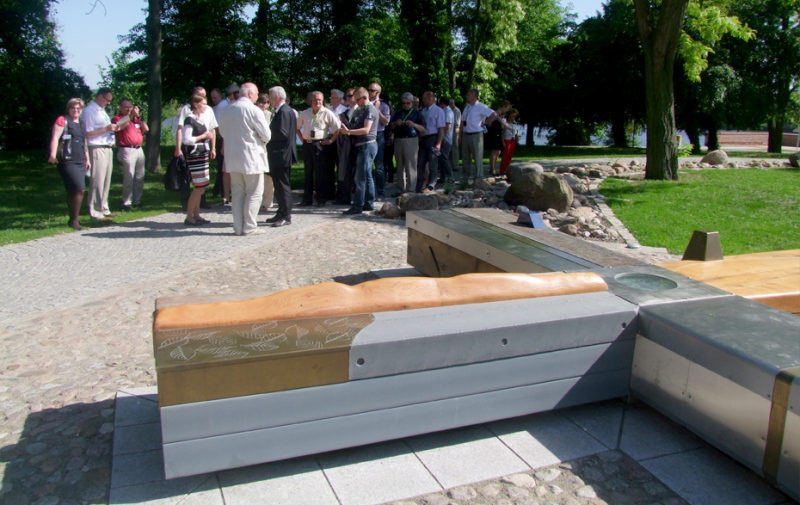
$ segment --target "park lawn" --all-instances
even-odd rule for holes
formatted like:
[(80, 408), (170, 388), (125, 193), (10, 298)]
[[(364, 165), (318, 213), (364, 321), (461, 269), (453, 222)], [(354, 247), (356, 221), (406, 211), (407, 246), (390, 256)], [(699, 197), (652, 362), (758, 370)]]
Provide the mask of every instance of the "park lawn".
[(719, 231), (724, 255), (734, 255), (800, 248), (800, 170), (777, 168), (764, 170), (759, 169), (711, 170), (681, 172), (679, 182), (608, 179), (601, 184), (600, 190), (609, 206), (642, 245), (667, 248), (672, 254), (682, 254), (695, 230)]
[[(0, 246), (75, 231), (67, 225), (66, 189), (55, 165), (45, 163), (43, 151), (0, 151), (0, 176), (2, 180), (0, 187)], [(81, 226), (85, 229), (100, 228), (119, 223), (170, 212), (181, 212), (179, 192), (165, 191), (163, 181), (165, 168), (172, 156), (174, 147), (162, 147), (162, 169), (157, 172), (146, 172), (142, 206), (126, 213), (122, 211), (122, 172), (115, 155), (112, 183), (109, 195), (109, 205), (111, 212), (121, 214), (110, 222), (97, 222), (90, 219), (88, 213), (88, 183), (80, 218)], [(292, 187), (302, 187), (303, 174), (301, 162), (292, 167)], [(222, 198), (211, 198), (209, 190), (208, 202), (215, 206)], [(212, 181), (216, 173), (215, 161), (211, 161)]]

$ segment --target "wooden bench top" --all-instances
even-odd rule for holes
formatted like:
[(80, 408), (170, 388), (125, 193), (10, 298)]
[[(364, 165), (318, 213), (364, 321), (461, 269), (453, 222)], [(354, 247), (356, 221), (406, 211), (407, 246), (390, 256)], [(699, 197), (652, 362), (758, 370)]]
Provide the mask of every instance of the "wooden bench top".
[(663, 263), (658, 266), (686, 276), (743, 297), (795, 314), (800, 313), (800, 248), (795, 250), (779, 251), (731, 256), (719, 261), (683, 261)]

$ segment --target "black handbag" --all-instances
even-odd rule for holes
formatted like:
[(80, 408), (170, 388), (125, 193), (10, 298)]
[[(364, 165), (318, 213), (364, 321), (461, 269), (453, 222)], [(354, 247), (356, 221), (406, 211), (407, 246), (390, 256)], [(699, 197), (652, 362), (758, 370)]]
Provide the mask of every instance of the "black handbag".
[(169, 191), (179, 191), (181, 187), (181, 182), (185, 177), (188, 172), (188, 166), (184, 157), (180, 156), (178, 157), (173, 157), (167, 168), (164, 179), (165, 189)]

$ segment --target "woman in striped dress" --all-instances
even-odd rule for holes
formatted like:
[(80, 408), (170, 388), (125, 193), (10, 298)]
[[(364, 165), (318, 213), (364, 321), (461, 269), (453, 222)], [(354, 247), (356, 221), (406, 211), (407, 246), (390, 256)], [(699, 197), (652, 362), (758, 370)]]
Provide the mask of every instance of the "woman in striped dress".
[(198, 226), (210, 222), (201, 217), (199, 212), (201, 198), (203, 193), (210, 183), (209, 160), (216, 158), (213, 146), (214, 138), (214, 131), (207, 128), (203, 121), (203, 114), (207, 106), (205, 97), (201, 95), (194, 95), (191, 100), (191, 111), (184, 121), (182, 136), (182, 150), (191, 174), (192, 182), (194, 187), (187, 204), (187, 216), (183, 224), (190, 226)]

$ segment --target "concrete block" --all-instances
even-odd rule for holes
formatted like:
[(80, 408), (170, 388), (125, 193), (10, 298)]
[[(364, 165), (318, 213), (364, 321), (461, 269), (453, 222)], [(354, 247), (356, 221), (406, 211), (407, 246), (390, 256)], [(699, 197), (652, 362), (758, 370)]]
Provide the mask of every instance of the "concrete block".
[(225, 505), (248, 505), (256, 503), (268, 503), (272, 505), (295, 505), (301, 503), (320, 505), (340, 505), (317, 462), (312, 458), (303, 458), (237, 469), (220, 473), (219, 478)]

